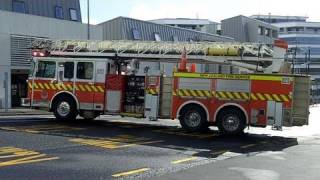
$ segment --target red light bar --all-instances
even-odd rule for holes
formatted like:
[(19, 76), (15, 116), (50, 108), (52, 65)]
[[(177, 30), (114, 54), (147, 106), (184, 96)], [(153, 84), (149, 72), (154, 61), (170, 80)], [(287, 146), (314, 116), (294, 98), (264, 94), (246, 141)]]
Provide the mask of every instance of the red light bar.
[(32, 56), (35, 57), (44, 57), (49, 55), (49, 53), (48, 52), (43, 50), (35, 49), (36, 50), (32, 50)]

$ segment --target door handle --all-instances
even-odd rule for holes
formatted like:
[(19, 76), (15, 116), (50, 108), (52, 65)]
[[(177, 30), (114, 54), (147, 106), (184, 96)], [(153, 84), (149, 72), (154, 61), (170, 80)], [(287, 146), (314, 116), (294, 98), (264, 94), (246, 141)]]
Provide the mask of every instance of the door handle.
[(94, 85), (94, 83), (92, 82), (87, 83), (90, 85)]

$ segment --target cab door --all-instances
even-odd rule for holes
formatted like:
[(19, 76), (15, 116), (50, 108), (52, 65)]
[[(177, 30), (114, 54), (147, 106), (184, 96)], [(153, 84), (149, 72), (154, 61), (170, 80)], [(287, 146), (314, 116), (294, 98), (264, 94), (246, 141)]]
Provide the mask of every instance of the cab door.
[(95, 63), (92, 61), (77, 61), (76, 64), (76, 81), (75, 85), (76, 89), (75, 93), (77, 98), (79, 102), (79, 106), (81, 110), (94, 110), (94, 105), (95, 87), (94, 83), (95, 75), (94, 71), (95, 69)]

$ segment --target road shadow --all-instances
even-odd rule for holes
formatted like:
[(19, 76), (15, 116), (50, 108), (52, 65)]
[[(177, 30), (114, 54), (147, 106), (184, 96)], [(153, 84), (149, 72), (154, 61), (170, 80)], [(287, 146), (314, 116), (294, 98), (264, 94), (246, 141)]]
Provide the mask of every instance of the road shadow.
[[(89, 121), (81, 120), (65, 122), (57, 121), (53, 119), (49, 119), (45, 122), (38, 121), (30, 122), (17, 122), (5, 124), (2, 123), (0, 129), (4, 130), (13, 131), (42, 134), (66, 137), (72, 139), (78, 138), (85, 139), (114, 141), (119, 144), (135, 144), (161, 148), (166, 148), (188, 152), (192, 152), (193, 156), (209, 158), (215, 158), (227, 152), (246, 154), (252, 154), (267, 151), (279, 151), (299, 144), (298, 143), (297, 138), (292, 138), (277, 136), (272, 136), (265, 134), (254, 134), (246, 133), (234, 136), (220, 134), (219, 132), (211, 129), (202, 133), (193, 133), (185, 131), (179, 127), (144, 124), (139, 124), (134, 122), (94, 121)], [(120, 138), (125, 136), (135, 137), (128, 140), (127, 142)], [(122, 145), (121, 147), (130, 147), (127, 145)]]

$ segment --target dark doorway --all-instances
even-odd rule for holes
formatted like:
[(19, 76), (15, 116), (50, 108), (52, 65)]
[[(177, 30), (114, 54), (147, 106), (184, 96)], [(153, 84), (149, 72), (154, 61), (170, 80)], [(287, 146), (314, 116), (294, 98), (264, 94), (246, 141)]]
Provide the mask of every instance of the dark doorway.
[(11, 77), (11, 99), (12, 107), (18, 107), (20, 106), (21, 98), (26, 98), (27, 96), (27, 92), (28, 86), (26, 81), (28, 78), (28, 74), (12, 74)]

